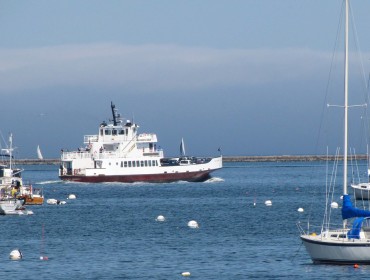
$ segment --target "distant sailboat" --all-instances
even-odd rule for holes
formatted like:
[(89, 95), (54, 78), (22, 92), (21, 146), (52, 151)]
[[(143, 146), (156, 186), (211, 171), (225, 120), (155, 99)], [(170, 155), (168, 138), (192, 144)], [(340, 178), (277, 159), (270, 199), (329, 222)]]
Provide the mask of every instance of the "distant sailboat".
[(183, 138), (182, 138), (180, 146), (180, 154), (181, 156), (185, 156), (186, 155), (184, 142)]
[(40, 148), (39, 144), (37, 147), (37, 155), (39, 160), (42, 160), (43, 158)]

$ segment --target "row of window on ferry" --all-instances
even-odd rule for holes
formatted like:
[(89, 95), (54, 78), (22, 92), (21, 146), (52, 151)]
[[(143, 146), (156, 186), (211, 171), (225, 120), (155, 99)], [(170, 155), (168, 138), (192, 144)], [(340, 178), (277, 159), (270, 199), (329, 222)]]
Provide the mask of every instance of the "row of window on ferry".
[(125, 161), (121, 162), (121, 167), (145, 167), (158, 166), (158, 161), (156, 160), (139, 160), (135, 161)]
[(124, 129), (100, 129), (100, 132), (101, 136), (106, 135), (123, 135), (128, 134), (128, 129), (126, 129), (126, 134)]

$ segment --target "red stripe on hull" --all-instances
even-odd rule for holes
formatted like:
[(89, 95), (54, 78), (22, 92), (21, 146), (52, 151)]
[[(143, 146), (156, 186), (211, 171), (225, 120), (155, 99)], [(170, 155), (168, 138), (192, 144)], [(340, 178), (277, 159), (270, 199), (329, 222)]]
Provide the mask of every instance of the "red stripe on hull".
[(201, 182), (205, 181), (210, 178), (210, 172), (214, 170), (212, 170), (210, 171), (189, 172), (183, 173), (168, 173), (154, 174), (132, 175), (111, 175), (87, 176), (71, 175), (67, 175), (59, 176), (59, 178), (65, 181), (84, 182), (91, 183), (114, 182), (130, 183), (139, 182), (164, 183), (179, 181), (197, 182)]

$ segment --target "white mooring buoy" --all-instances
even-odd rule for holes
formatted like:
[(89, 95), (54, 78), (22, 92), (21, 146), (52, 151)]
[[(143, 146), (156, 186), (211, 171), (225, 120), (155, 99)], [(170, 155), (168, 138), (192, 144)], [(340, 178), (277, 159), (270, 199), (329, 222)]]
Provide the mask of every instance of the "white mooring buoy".
[(18, 249), (16, 249), (12, 251), (11, 252), (9, 256), (10, 259), (13, 260), (19, 260), (23, 258), (23, 256), (20, 250)]
[(76, 195), (74, 194), (69, 194), (68, 199), (76, 199)]
[(304, 213), (304, 209), (302, 208), (298, 208), (298, 210), (297, 211), (302, 213), (303, 211)]
[(47, 199), (46, 203), (47, 201), (47, 204), (56, 205), (58, 201), (59, 200), (54, 199), (50, 198), (52, 199)]
[(266, 206), (272, 206), (272, 201), (270, 200), (266, 200), (265, 203)]
[(163, 215), (159, 215), (156, 219), (156, 221), (160, 222), (164, 222), (165, 221), (165, 217)]
[(335, 208), (334, 209), (338, 208), (338, 203), (336, 202), (332, 202), (331, 204), (331, 208)]
[(199, 227), (198, 223), (194, 220), (192, 220), (188, 222), (188, 227), (193, 228), (199, 228)]
[(188, 277), (192, 274), (189, 272), (182, 272), (182, 276), (187, 277)]

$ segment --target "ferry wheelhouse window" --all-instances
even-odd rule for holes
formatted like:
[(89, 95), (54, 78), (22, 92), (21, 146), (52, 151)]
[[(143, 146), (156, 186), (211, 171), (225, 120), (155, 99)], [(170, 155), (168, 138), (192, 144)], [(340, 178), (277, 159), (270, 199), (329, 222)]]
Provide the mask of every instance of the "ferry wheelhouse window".
[(134, 161), (132, 161), (132, 166), (135, 167), (136, 167), (136, 162)]
[(112, 133), (112, 131), (108, 129), (105, 130), (105, 135), (111, 135)]
[(130, 161), (128, 161), (128, 167), (132, 167), (132, 162)]
[(148, 165), (151, 166), (151, 160), (148, 160)]
[(127, 161), (124, 161), (124, 166), (126, 169), (127, 165)]
[(112, 130), (112, 135), (117, 135), (117, 130), (115, 129)]
[(139, 162), (141, 163), (141, 167), (144, 167), (144, 161)]
[(125, 130), (121, 129), (117, 132), (119, 132), (119, 135), (124, 135), (124, 131)]

